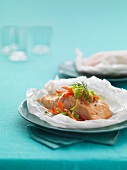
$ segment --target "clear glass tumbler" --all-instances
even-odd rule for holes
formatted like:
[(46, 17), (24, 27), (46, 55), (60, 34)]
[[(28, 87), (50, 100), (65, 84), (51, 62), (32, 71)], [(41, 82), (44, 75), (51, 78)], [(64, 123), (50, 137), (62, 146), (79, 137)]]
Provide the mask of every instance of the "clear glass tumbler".
[(18, 27), (17, 32), (17, 49), (14, 50), (9, 56), (9, 60), (14, 61), (26, 61), (28, 58), (28, 28), (26, 27)]
[(52, 27), (50, 26), (34, 26), (30, 28), (30, 33), (32, 44), (32, 53), (38, 55), (44, 55), (49, 53), (50, 51), (51, 36), (52, 34)]
[(17, 50), (18, 47), (17, 46), (18, 41), (17, 38), (17, 33), (18, 35), (17, 31), (17, 27), (15, 26), (5, 26), (1, 28), (1, 39), (2, 53), (5, 55), (10, 55), (13, 51)]
[(26, 61), (28, 59), (27, 52), (27, 28), (23, 27), (13, 26), (4, 26), (1, 31), (2, 49), (2, 53), (5, 55), (7, 55), (9, 60), (14, 61)]

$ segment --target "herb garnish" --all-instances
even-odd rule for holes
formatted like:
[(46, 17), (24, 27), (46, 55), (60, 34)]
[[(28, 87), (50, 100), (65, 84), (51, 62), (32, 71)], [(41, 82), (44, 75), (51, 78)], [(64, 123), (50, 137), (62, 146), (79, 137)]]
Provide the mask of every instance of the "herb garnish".
[(82, 81), (80, 82), (76, 82), (72, 83), (70, 87), (72, 90), (74, 94), (74, 95), (76, 98), (77, 99), (81, 98), (86, 100), (86, 101), (90, 103), (94, 102), (95, 98), (97, 99), (101, 99), (101, 97), (96, 95), (96, 93), (92, 90), (88, 90), (87, 84)]
[(73, 92), (74, 92), (74, 95), (77, 99), (81, 97), (85, 99), (86, 101), (91, 102), (91, 100), (89, 96), (90, 96), (89, 93), (89, 91), (87, 87), (87, 83), (86, 85), (85, 83), (81, 81), (81, 83), (77, 82), (73, 83), (70, 87), (71, 87)]

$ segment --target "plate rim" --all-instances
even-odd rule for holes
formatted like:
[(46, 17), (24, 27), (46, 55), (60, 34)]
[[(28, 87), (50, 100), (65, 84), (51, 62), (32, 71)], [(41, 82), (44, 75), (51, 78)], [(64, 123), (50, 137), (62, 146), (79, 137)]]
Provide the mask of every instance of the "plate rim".
[[(44, 126), (43, 124), (41, 125), (37, 123), (32, 120), (31, 120), (24, 115), (21, 108), (25, 107), (23, 106), (25, 102), (27, 105), (27, 101), (26, 99), (22, 101), (18, 107), (18, 111), (21, 116), (26, 120), (42, 128), (46, 128), (52, 130), (62, 131), (66, 132), (81, 133), (105, 133), (121, 130), (127, 128), (127, 120), (123, 122), (108, 126), (98, 128), (82, 129), (76, 129), (62, 128), (51, 125), (50, 124), (46, 122), (49, 126)], [(32, 114), (28, 111), (28, 108), (26, 108), (27, 110), (27, 115), (28, 113), (30, 114), (33, 116), (34, 116), (41, 121), (45, 122), (45, 121), (40, 119), (40, 118), (35, 115)], [(125, 125), (121, 125), (121, 124), (125, 124), (126, 121), (126, 127)], [(112, 130), (113, 125), (116, 128), (113, 128)], [(107, 129), (107, 128), (111, 128), (111, 129)]]
[[(75, 68), (75, 67), (72, 67), (76, 70), (74, 71), (78, 74), (76, 75), (75, 76), (70, 73), (71, 74), (66, 74), (63, 70), (62, 68), (61, 70), (61, 65), (62, 67), (65, 63), (69, 62), (73, 65), (71, 66), (75, 66), (74, 65), (74, 60), (69, 60), (67, 61), (62, 62), (64, 63), (59, 64), (58, 69), (59, 73), (64, 75), (67, 76), (75, 77), (80, 76), (87, 76), (85, 77), (89, 76), (88, 77), (88, 78), (94, 76), (92, 74), (90, 75), (88, 76), (87, 74), (85, 75), (85, 73), (83, 74), (79, 72), (78, 73), (76, 69)], [(112, 78), (104, 78), (106, 77), (102, 78), (112, 82), (121, 81), (127, 81), (127, 77), (123, 78), (114, 78), (116, 77)], [(96, 77), (98, 76), (96, 75), (95, 75)]]

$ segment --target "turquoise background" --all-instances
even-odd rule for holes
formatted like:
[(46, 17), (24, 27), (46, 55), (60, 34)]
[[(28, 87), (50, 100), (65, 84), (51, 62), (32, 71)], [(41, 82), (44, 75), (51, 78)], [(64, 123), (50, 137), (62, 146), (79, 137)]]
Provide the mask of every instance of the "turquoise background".
[[(0, 0), (0, 27), (7, 25), (29, 26), (40, 25), (51, 25), (53, 29), (53, 32), (51, 44), (51, 54), (44, 56), (39, 56), (29, 55), (29, 60), (26, 62), (19, 62), (17, 63), (8, 61), (8, 58), (1, 53), (0, 58), (0, 170), (7, 169), (7, 170), (18, 169), (46, 169), (59, 169), (63, 170), (67, 169), (78, 170), (86, 169), (117, 170), (126, 170), (127, 164), (127, 129), (122, 130), (115, 146), (107, 146), (89, 143), (82, 143), (66, 147), (56, 150), (52, 150), (36, 142), (29, 137), (26, 127), (29, 123), (20, 116), (17, 109), (19, 105), (25, 98), (25, 94), (28, 89), (34, 87), (40, 89), (50, 79), (54, 79), (58, 72), (58, 65), (67, 60), (71, 60), (75, 59), (75, 48), (79, 48), (83, 51), (85, 56), (89, 56), (98, 51), (119, 50), (127, 50), (127, 1), (125, 0), (78, 0), (66, 0), (62, 1), (56, 0), (24, 0), (20, 1), (12, 0)], [(117, 82), (113, 84), (118, 87), (127, 89), (127, 82)]]
[(25, 0), (20, 1), (12, 0), (5, 0), (0, 2), (0, 25), (17, 25), (22, 26), (45, 25), (51, 25), (54, 29), (53, 39), (52, 42), (54, 45), (54, 50), (58, 51), (54, 54), (59, 58), (63, 58), (65, 57), (70, 58), (74, 58), (75, 52), (74, 54), (74, 50), (77, 46), (83, 51), (85, 56), (91, 55), (95, 52), (104, 50), (119, 50), (127, 48), (127, 4), (126, 0), (68, 0), (61, 1), (57, 0), (29, 0), (25, 1)]

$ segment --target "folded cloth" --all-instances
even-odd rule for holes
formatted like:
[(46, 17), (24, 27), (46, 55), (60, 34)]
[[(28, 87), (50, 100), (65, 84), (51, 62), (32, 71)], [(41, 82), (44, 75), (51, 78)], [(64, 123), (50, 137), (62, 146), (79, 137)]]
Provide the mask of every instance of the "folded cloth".
[(107, 132), (103, 133), (84, 133), (70, 132), (64, 131), (54, 130), (47, 128), (43, 128), (38, 126), (32, 125), (28, 125), (27, 128), (28, 132), (32, 139), (33, 139), (49, 147), (49, 148), (56, 149), (61, 147), (64, 146), (75, 144), (81, 142), (89, 142), (101, 144), (108, 145), (114, 145), (118, 137), (120, 131)]

